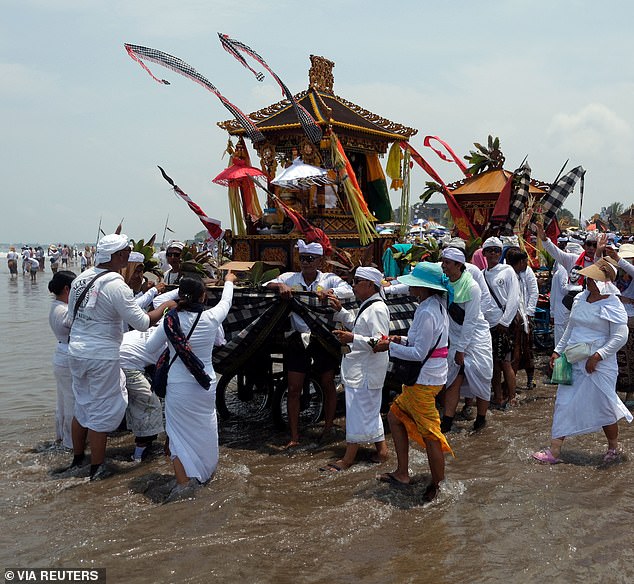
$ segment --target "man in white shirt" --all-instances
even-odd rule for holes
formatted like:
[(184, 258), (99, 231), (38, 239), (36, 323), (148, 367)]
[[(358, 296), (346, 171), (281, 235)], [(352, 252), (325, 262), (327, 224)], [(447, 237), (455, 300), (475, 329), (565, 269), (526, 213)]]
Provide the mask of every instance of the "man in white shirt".
[[(482, 250), (488, 266), (484, 272), (485, 282), (489, 288), (491, 295), (496, 306), (491, 316), (492, 322), (490, 320), (493, 351), (494, 367), (492, 386), (494, 397), (491, 405), (503, 409), (508, 405), (514, 405), (516, 384), (515, 374), (511, 362), (513, 347), (513, 332), (511, 328), (518, 313), (520, 294), (518, 279), (514, 271), (510, 266), (500, 263), (502, 248), (502, 241), (496, 237), (490, 237), (483, 243)], [(506, 394), (503, 394), (501, 380), (503, 372), (506, 385)]]
[(358, 267), (354, 275), (353, 288), (356, 299), (360, 302), (359, 310), (356, 314), (343, 308), (338, 298), (333, 294), (329, 299), (331, 305), (336, 311), (335, 320), (342, 323), (347, 330), (336, 330), (332, 331), (342, 344), (350, 347), (350, 351), (342, 357), (341, 375), (346, 397), (346, 450), (343, 457), (334, 463), (329, 463), (324, 470), (339, 471), (349, 468), (354, 463), (360, 443), (374, 443), (377, 451), (375, 462), (387, 461), (388, 453), (380, 411), (382, 398), (382, 390), (390, 357), (387, 352), (374, 353), (373, 350), (379, 339), (389, 336), (390, 312), (380, 293), (382, 286), (383, 274), (374, 267)]
[(127, 394), (125, 388), (125, 378), (121, 372), (119, 352), (122, 339), (123, 321), (137, 330), (147, 330), (150, 325), (158, 321), (163, 313), (163, 307), (146, 314), (134, 300), (132, 291), (125, 283), (119, 272), (127, 266), (130, 249), (127, 236), (112, 234), (103, 237), (98, 243), (95, 261), (96, 267), (84, 271), (73, 282), (69, 296), (68, 312), (71, 328), (69, 340), (69, 365), (73, 381), (73, 391), (75, 398), (75, 414), (72, 424), (74, 458), (70, 468), (82, 466), (87, 437), (90, 443), (91, 457), (90, 480), (99, 480), (108, 475), (104, 464), (107, 438), (108, 433), (116, 430), (123, 418), (127, 405)]
[(177, 285), (181, 277), (180, 268), (182, 252), (185, 246), (181, 241), (173, 241), (168, 244), (166, 252), (165, 251), (166, 260), (170, 267), (164, 272), (164, 281), (166, 285)]
[[(329, 354), (317, 341), (311, 340), (306, 347), (302, 338), (309, 335), (310, 329), (304, 320), (295, 313), (291, 313), (290, 320), (292, 334), (288, 337), (285, 362), (288, 373), (288, 397), (287, 404), (290, 434), (290, 440), (286, 446), (288, 448), (298, 446), (300, 441), (299, 428), (300, 398), (306, 374), (311, 370), (311, 361), (319, 374), (325, 401), (325, 422), (323, 439), (328, 438), (331, 433), (336, 409), (336, 391), (334, 383), (334, 375), (340, 361)], [(353, 294), (352, 287), (333, 273), (324, 273), (319, 270), (323, 261), (323, 247), (317, 243), (306, 244), (303, 240), (297, 240), (301, 272), (287, 272), (267, 283), (265, 287), (278, 291), (281, 297), (291, 299), (293, 292), (313, 292), (324, 301), (331, 295), (341, 298), (351, 298)]]
[(516, 322), (512, 365), (515, 372), (525, 369), (527, 377), (527, 384), (526, 389), (534, 389), (533, 381), (535, 368), (534, 361), (532, 331), (533, 333), (533, 323), (539, 292), (536, 276), (528, 264), (528, 254), (518, 248), (512, 248), (507, 251), (506, 258), (506, 263), (512, 267), (517, 275), (520, 292), (519, 314), (522, 322)]

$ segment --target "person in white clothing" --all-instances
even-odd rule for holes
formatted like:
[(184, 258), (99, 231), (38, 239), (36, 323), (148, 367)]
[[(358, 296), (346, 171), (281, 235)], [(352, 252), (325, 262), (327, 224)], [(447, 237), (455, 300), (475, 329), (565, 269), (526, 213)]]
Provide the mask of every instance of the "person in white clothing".
[(625, 405), (631, 408), (634, 404), (633, 400), (634, 394), (634, 264), (634, 245), (627, 243), (621, 245), (617, 253), (612, 247), (606, 246), (606, 240), (600, 238), (597, 253), (604, 254), (617, 263), (617, 267), (624, 272), (626, 276), (620, 279), (617, 284), (621, 292), (619, 298), (625, 308), (628, 318), (628, 341), (617, 354), (617, 360), (619, 371), (616, 390), (625, 393)]
[(71, 285), (77, 274), (70, 271), (60, 271), (54, 274), (48, 285), (48, 291), (55, 295), (49, 314), (49, 325), (57, 340), (57, 346), (53, 358), (53, 366), (57, 389), (56, 426), (56, 441), (68, 449), (72, 449), (72, 423), (74, 412), (74, 396), (72, 388), (72, 378), (68, 362), (68, 342), (70, 331), (67, 320), (68, 304), (68, 297)]
[(233, 296), (233, 283), (237, 277), (229, 271), (226, 276), (222, 298), (214, 308), (206, 308), (206, 288), (199, 278), (182, 277), (179, 287), (179, 300), (177, 306), (165, 316), (162, 326), (156, 327), (146, 345), (148, 351), (154, 352), (167, 343), (168, 351), (162, 358), (169, 367), (165, 403), (166, 429), (169, 440), (169, 449), (177, 482), (167, 500), (174, 500), (185, 496), (194, 488), (210, 480), (216, 469), (219, 457), (217, 419), (215, 405), (216, 376), (212, 364), (212, 351), (218, 329), (230, 310)]
[(448, 287), (450, 294), (448, 310), (449, 318), (449, 343), (447, 385), (444, 398), (444, 412), (440, 430), (445, 434), (451, 430), (459, 398), (476, 399), (477, 414), (472, 431), (481, 431), (486, 425), (486, 414), (489, 406), (493, 368), (491, 341), (488, 324), (482, 313), (481, 306), (480, 289), (465, 266), (465, 255), (458, 249), (446, 248), (442, 253), (442, 270), (449, 280)]
[(616, 267), (605, 259), (599, 259), (591, 266), (582, 269), (580, 273), (585, 279), (587, 288), (575, 298), (567, 328), (551, 357), (551, 368), (557, 358), (564, 354), (572, 360), (572, 385), (558, 385), (551, 433), (552, 437), (550, 448), (534, 453), (532, 457), (542, 463), (553, 464), (561, 462), (560, 456), (565, 437), (590, 433), (603, 429), (608, 443), (608, 448), (603, 458), (603, 463), (611, 463), (619, 460), (618, 439), (618, 420), (625, 418), (629, 423), (634, 418), (615, 392), (618, 372), (616, 353), (626, 343), (628, 334), (627, 314), (617, 296), (618, 290), (613, 284), (617, 274)]
[(390, 312), (380, 293), (383, 278), (383, 274), (374, 267), (358, 267), (354, 274), (353, 287), (355, 297), (360, 303), (357, 314), (343, 308), (339, 299), (333, 293), (329, 298), (330, 305), (336, 310), (335, 321), (342, 323), (347, 330), (336, 330), (332, 331), (342, 344), (350, 347), (350, 351), (342, 356), (341, 375), (346, 397), (346, 450), (342, 458), (333, 463), (329, 463), (324, 470), (338, 471), (348, 469), (354, 462), (361, 443), (374, 443), (377, 451), (374, 461), (378, 463), (387, 461), (388, 453), (380, 412), (382, 397), (382, 390), (389, 360), (388, 353), (374, 353), (373, 348), (380, 337), (389, 335)]
[(537, 279), (532, 269), (528, 264), (528, 254), (519, 248), (510, 248), (506, 254), (506, 263), (511, 266), (517, 275), (520, 293), (519, 312), (519, 317), (516, 323), (515, 329), (513, 353), (511, 363), (516, 374), (520, 370), (525, 370), (527, 377), (526, 389), (531, 390), (535, 387), (533, 379), (535, 370), (533, 347), (533, 321), (539, 294)]
[(31, 257), (31, 253), (29, 248), (27, 246), (23, 246), (22, 249), (21, 253), (22, 261), (22, 270), (23, 276), (27, 274), (29, 266), (28, 265), (28, 261)]
[(125, 416), (127, 429), (134, 433), (135, 441), (135, 448), (131, 461), (140, 462), (145, 459), (153, 442), (164, 429), (163, 424), (163, 412), (160, 400), (151, 389), (150, 381), (145, 374), (145, 368), (156, 364), (166, 345), (160, 346), (153, 351), (148, 350), (147, 344), (153, 328), (146, 331), (140, 331), (134, 330), (124, 333), (120, 349), (120, 365), (126, 379), (126, 388), (128, 396), (128, 403)]
[(16, 251), (14, 246), (11, 246), (7, 255), (8, 268), (10, 273), (10, 278), (13, 279), (17, 277), (18, 271), (18, 262), (19, 256)]
[(398, 277), (399, 282), (406, 284), (410, 287), (410, 294), (418, 297), (420, 301), (407, 337), (391, 336), (378, 342), (374, 350), (378, 352), (389, 350), (391, 356), (403, 360), (417, 362), (423, 364), (413, 386), (403, 384), (402, 392), (394, 401), (389, 410), (388, 417), (397, 459), (397, 467), (395, 471), (378, 475), (377, 480), (395, 485), (409, 484), (409, 439), (413, 440), (426, 449), (432, 480), (424, 492), (423, 499), (427, 503), (435, 498), (445, 475), (444, 453), (453, 453), (440, 427), (440, 417), (434, 401), (447, 379), (448, 331), (448, 320), (445, 297), (447, 290), (443, 273), (440, 265), (432, 262), (419, 262), (409, 275)]
[(184, 242), (177, 241), (173, 241), (169, 243), (165, 253), (166, 260), (170, 267), (164, 272), (164, 281), (166, 285), (177, 285), (181, 277), (180, 267), (182, 252), (185, 246)]
[(125, 379), (120, 369), (119, 354), (124, 322), (138, 330), (145, 330), (162, 316), (163, 308), (145, 314), (134, 300), (132, 290), (126, 285), (120, 272), (127, 265), (130, 249), (127, 235), (110, 234), (103, 237), (98, 243), (95, 261), (96, 266), (85, 271), (74, 280), (69, 295), (68, 313), (71, 329), (69, 345), (69, 365), (73, 380), (73, 390), (75, 398), (75, 414), (72, 427), (74, 457), (69, 470), (82, 466), (87, 438), (90, 443), (91, 459), (90, 480), (98, 480), (107, 476), (108, 471), (104, 463), (108, 433), (117, 429), (125, 414), (127, 403), (127, 394), (125, 390)]
[(30, 257), (27, 261), (27, 268), (30, 275), (30, 281), (34, 283), (36, 282), (37, 274), (39, 270), (39, 263), (38, 259), (34, 257)]
[[(500, 259), (502, 251), (502, 241), (496, 237), (490, 237), (483, 243), (482, 250), (488, 266), (484, 273), (485, 281), (490, 291), (496, 307), (493, 316), (491, 331), (494, 366), (492, 383), (493, 395), (493, 405), (500, 409), (505, 409), (507, 405), (515, 405), (516, 378), (511, 362), (513, 347), (513, 332), (512, 327), (518, 314), (520, 297), (519, 286), (516, 274), (510, 266), (500, 263)], [(503, 392), (501, 380), (502, 372), (504, 375), (505, 387)]]
[[(322, 441), (331, 437), (336, 409), (336, 390), (334, 382), (335, 371), (339, 365), (339, 359), (332, 356), (317, 341), (311, 340), (306, 348), (303, 338), (309, 335), (311, 329), (300, 316), (293, 312), (290, 316), (290, 323), (292, 334), (288, 337), (285, 355), (285, 363), (288, 373), (288, 397), (287, 404), (290, 434), (290, 441), (286, 444), (286, 448), (296, 447), (300, 442), (299, 425), (300, 397), (306, 375), (310, 370), (312, 361), (320, 377), (321, 384), (324, 391), (325, 408), (325, 420)], [(341, 299), (354, 297), (353, 291), (349, 284), (333, 273), (324, 273), (319, 270), (323, 261), (323, 247), (318, 243), (306, 243), (299, 239), (297, 243), (301, 268), (301, 272), (286, 272), (266, 284), (267, 288), (277, 290), (282, 298), (291, 299), (293, 292), (312, 292), (325, 302), (331, 294)]]

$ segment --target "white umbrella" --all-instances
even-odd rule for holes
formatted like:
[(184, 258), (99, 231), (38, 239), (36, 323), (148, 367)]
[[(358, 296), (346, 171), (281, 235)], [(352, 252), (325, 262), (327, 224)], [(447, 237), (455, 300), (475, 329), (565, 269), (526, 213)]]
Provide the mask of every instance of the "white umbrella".
[(306, 164), (298, 157), (292, 163), (289, 167), (282, 170), (271, 183), (287, 189), (304, 190), (318, 184), (329, 184), (333, 182), (327, 175), (327, 170), (312, 165)]

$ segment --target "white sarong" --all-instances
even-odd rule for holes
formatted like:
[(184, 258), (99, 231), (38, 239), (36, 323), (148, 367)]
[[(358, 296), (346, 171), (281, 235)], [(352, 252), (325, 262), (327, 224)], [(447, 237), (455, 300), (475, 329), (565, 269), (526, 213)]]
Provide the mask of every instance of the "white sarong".
[(75, 417), (81, 426), (97, 432), (111, 432), (117, 429), (124, 417), (127, 405), (127, 392), (125, 386), (125, 376), (119, 366), (119, 360), (101, 360), (77, 358), (69, 355), (69, 365), (71, 370), (73, 383), (73, 391), (75, 399)]
[(72, 376), (68, 366), (54, 363), (53, 368), (56, 381), (57, 389), (56, 426), (56, 439), (60, 441), (65, 448), (72, 448), (72, 419), (74, 415), (74, 407), (75, 401), (72, 386)]
[(172, 459), (176, 457), (180, 460), (188, 477), (197, 479), (202, 482), (208, 481), (215, 471), (219, 460), (217, 420), (215, 406), (215, 396), (216, 386), (215, 381), (207, 391), (194, 381), (174, 383), (168, 381), (165, 404), (166, 427)]
[(374, 443), (384, 440), (384, 429), (380, 413), (382, 397), (382, 389), (352, 388), (345, 386), (346, 410), (346, 442), (351, 443)]

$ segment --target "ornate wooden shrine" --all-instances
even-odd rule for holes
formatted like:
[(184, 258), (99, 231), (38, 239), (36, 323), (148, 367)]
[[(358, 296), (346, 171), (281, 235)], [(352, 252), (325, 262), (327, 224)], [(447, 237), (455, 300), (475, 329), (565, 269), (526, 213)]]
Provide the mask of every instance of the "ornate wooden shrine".
[[(311, 67), (309, 73), (309, 88), (294, 97), (313, 117), (324, 132), (335, 131), (352, 166), (363, 195), (378, 221), (391, 221), (391, 210), (384, 173), (378, 164), (378, 156), (386, 153), (391, 143), (406, 140), (416, 134), (417, 130), (386, 119), (334, 94), (333, 62), (323, 57), (310, 55)], [(269, 188), (292, 209), (300, 213), (314, 225), (324, 230), (335, 247), (346, 250), (355, 261), (369, 257), (379, 265), (385, 248), (394, 242), (394, 236), (377, 235), (367, 247), (361, 244), (355, 223), (339, 184), (313, 186), (304, 190), (278, 188), (269, 182)], [(330, 140), (324, 139), (318, 144), (311, 143), (304, 133), (291, 103), (285, 99), (248, 115), (267, 139), (255, 145), (262, 169), (272, 181), (279, 169), (289, 166), (298, 156), (304, 163), (327, 169), (334, 181), (336, 176), (330, 154)], [(287, 268), (298, 269), (298, 260), (294, 242), (302, 235), (283, 222), (283, 217), (270, 199), (263, 216), (257, 223), (246, 226), (246, 235), (233, 235), (232, 243), (235, 260), (258, 260), (282, 262)], [(241, 137), (246, 133), (234, 119), (217, 123), (232, 136)]]
[[(514, 173), (500, 168), (494, 168), (468, 178), (449, 184), (448, 188), (455, 197), (458, 203), (472, 223), (479, 236), (483, 233), (500, 194), (508, 179)], [(539, 200), (546, 192), (546, 188), (550, 185), (531, 178), (529, 189), (529, 193)]]
[(621, 233), (630, 235), (634, 233), (634, 205), (631, 205), (625, 212), (618, 216), (621, 223)]

